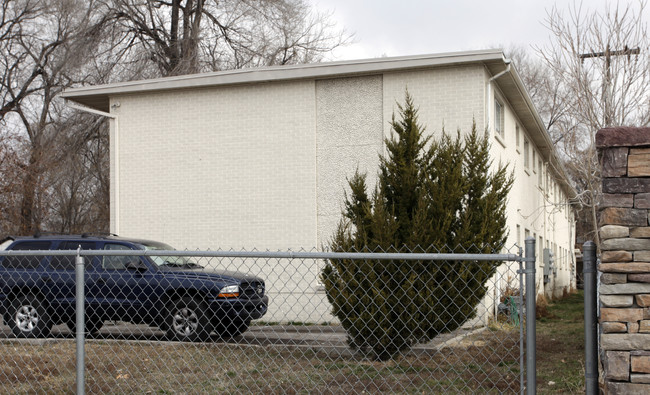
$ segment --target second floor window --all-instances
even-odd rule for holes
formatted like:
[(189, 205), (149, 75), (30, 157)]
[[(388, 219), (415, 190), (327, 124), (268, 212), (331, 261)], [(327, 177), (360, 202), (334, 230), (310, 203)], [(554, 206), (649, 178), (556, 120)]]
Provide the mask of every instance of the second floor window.
[(504, 126), (503, 105), (499, 102), (500, 101), (495, 99), (495, 118), (494, 116), (495, 128), (496, 134), (500, 136), (502, 139), (504, 136)]
[(516, 125), (515, 135), (516, 143), (516, 147), (518, 151), (520, 147), (520, 130), (519, 125)]
[(529, 146), (530, 146), (529, 142), (527, 138), (525, 138), (524, 141), (524, 168), (527, 169), (528, 169), (530, 165), (529, 151)]

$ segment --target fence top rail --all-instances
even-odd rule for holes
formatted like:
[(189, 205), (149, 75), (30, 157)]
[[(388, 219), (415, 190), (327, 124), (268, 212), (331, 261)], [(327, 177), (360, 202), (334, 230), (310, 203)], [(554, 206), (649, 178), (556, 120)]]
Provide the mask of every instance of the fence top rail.
[(386, 260), (401, 260), (462, 261), (520, 261), (524, 259), (517, 254), (475, 254), (461, 253), (457, 254), (451, 253), (394, 253), (340, 252), (274, 251), (227, 251), (223, 250), (213, 251), (204, 251), (152, 250), (38, 250), (5, 250), (0, 252), (0, 256), (122, 256), (174, 256), (220, 258), (247, 258), (270, 259), (363, 259)]

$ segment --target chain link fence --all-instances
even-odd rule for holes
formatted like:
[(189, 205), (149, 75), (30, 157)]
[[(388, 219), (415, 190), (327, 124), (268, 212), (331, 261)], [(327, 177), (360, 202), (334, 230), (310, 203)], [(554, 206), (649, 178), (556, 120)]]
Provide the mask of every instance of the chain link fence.
[[(92, 393), (208, 393), (244, 391), (255, 393), (427, 393), (450, 392), (524, 392), (524, 312), (522, 254), (517, 246), (502, 254), (473, 254), (474, 249), (453, 252), (428, 249), (341, 253), (310, 251), (291, 252), (130, 250), (86, 243), (77, 250), (0, 251), (0, 281), (4, 323), (0, 328), (0, 393), (71, 393), (75, 391)], [(391, 350), (388, 356), (375, 350)]]

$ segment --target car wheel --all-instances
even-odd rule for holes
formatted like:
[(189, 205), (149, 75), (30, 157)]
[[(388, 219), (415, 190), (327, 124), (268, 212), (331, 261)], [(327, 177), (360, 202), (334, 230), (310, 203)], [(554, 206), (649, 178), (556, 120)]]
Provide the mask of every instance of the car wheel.
[(183, 341), (205, 341), (209, 339), (213, 328), (207, 315), (207, 309), (205, 304), (190, 297), (185, 297), (171, 302), (167, 308), (167, 319), (168, 337), (174, 340)]
[[(94, 334), (100, 330), (103, 327), (104, 321), (97, 317), (86, 317), (84, 322), (85, 326), (85, 334)], [(76, 334), (76, 321), (72, 320), (69, 320), (65, 323), (74, 336)]]
[(46, 306), (40, 298), (34, 295), (22, 295), (13, 300), (11, 304), (11, 311), (10, 318), (8, 322), (13, 332), (17, 337), (24, 338), (36, 338), (49, 336), (52, 327), (52, 323), (49, 316)]
[(235, 319), (230, 322), (226, 323), (220, 323), (217, 327), (216, 331), (222, 338), (233, 337), (238, 336), (247, 330), (250, 324), (250, 320), (245, 321), (243, 320)]

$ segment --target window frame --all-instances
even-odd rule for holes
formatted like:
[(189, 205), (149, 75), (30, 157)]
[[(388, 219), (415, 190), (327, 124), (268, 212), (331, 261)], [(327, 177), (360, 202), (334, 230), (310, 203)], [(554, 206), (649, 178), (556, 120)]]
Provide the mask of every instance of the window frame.
[(530, 167), (530, 143), (527, 137), (525, 135), (524, 137), (524, 168), (528, 173), (528, 171)]
[(518, 154), (520, 154), (520, 150), (521, 140), (520, 136), (521, 132), (520, 128), (519, 123), (516, 123), (515, 132), (515, 147)]
[[(128, 262), (132, 260), (132, 256), (110, 256), (102, 255), (101, 258), (101, 262), (100, 262), (102, 270), (108, 271), (123, 270), (127, 270), (126, 266)], [(131, 251), (134, 249), (127, 245), (111, 242), (107, 242), (103, 245), (102, 250), (112, 251), (119, 250)], [(113, 260), (117, 261), (120, 258), (126, 259), (127, 261), (123, 263), (123, 267), (107, 267), (106, 263), (108, 257), (108, 260)], [(116, 249), (108, 248), (108, 246), (117, 246), (122, 247)], [(113, 265), (113, 263), (110, 264)]]
[[(57, 270), (66, 271), (75, 270), (76, 261), (74, 256), (51, 256), (50, 259), (49, 266), (51, 270)], [(56, 249), (58, 251), (66, 251), (77, 250), (80, 246), (82, 250), (91, 250), (96, 249), (97, 243), (94, 241), (70, 241), (66, 240), (60, 242)]]
[(494, 125), (495, 135), (502, 140), (501, 143), (505, 143), (505, 106), (502, 100), (499, 99), (495, 93), (494, 102)]
[[(40, 268), (43, 264), (45, 256), (28, 256), (8, 256), (4, 257), (0, 260), (2, 268), (9, 270), (34, 270)], [(47, 240), (25, 240), (17, 243), (12, 246), (11, 250), (16, 251), (43, 251), (50, 250), (52, 246), (52, 242)]]

